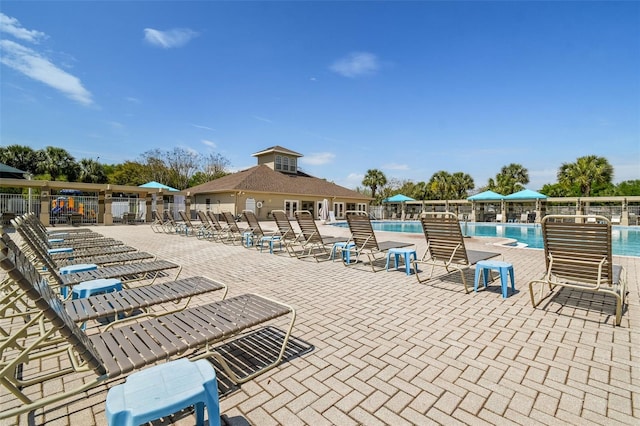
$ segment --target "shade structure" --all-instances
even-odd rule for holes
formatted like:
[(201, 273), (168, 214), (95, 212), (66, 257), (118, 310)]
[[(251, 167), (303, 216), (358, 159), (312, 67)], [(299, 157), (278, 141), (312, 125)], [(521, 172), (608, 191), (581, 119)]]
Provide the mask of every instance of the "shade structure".
[(401, 194), (396, 194), (396, 195), (383, 199), (383, 203), (400, 203), (410, 201), (414, 201), (416, 200), (412, 198)]
[(170, 191), (174, 191), (178, 192), (179, 190), (164, 184), (155, 181), (151, 181), (146, 183), (138, 186), (145, 188), (147, 188), (162, 189)]
[(10, 179), (8, 178), (17, 179), (25, 179), (26, 172), (5, 164), (0, 163), (0, 177)]
[(467, 198), (467, 200), (472, 201), (489, 201), (502, 200), (506, 197), (493, 191), (488, 190), (474, 195)]
[(523, 189), (523, 190), (513, 193), (504, 197), (505, 200), (529, 200), (546, 199), (547, 196), (538, 192), (531, 190), (527, 189)]

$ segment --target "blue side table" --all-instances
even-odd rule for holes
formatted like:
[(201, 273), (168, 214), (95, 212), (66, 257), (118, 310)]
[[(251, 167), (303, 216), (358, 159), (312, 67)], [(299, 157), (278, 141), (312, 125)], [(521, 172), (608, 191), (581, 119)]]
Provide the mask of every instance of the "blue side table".
[(355, 243), (337, 242), (333, 245), (330, 257), (331, 260), (334, 260), (338, 250), (342, 253), (342, 258), (346, 264), (351, 264), (350, 257), (350, 249), (355, 248)]
[(73, 253), (74, 251), (74, 249), (70, 247), (64, 247), (60, 248), (55, 248), (47, 249), (47, 252), (49, 255), (61, 253)]
[(121, 280), (113, 278), (107, 279), (97, 279), (80, 283), (81, 284), (74, 285), (72, 291), (72, 299), (77, 299), (84, 298), (99, 294), (115, 291), (122, 291), (122, 284)]
[(411, 275), (411, 256), (415, 260), (417, 260), (417, 253), (415, 249), (411, 248), (392, 248), (387, 251), (386, 269), (388, 272), (391, 256), (395, 257), (394, 258), (394, 267), (398, 269), (400, 256), (403, 256), (405, 267), (406, 275)]
[[(90, 271), (98, 269), (98, 265), (94, 264), (77, 264), (73, 265), (65, 266), (59, 269), (59, 274), (62, 275), (71, 274), (81, 272)], [(68, 286), (63, 286), (60, 288), (62, 297), (65, 298), (68, 296), (69, 290)]]
[(189, 361), (185, 357), (177, 360), (154, 366), (132, 374), (127, 378), (125, 383), (112, 387), (108, 392), (106, 400), (106, 415), (109, 426), (131, 426), (143, 424), (164, 417), (191, 406), (195, 406), (196, 416), (196, 425), (204, 426), (204, 408), (206, 404), (208, 415), (208, 425), (213, 426), (220, 426), (220, 410), (216, 374), (212, 365), (207, 360)]
[(251, 232), (243, 232), (243, 244), (245, 247), (249, 247), (253, 245), (253, 233)]
[(507, 274), (510, 278), (512, 292), (515, 292), (515, 287), (514, 280), (515, 282), (513, 265), (509, 262), (485, 260), (477, 262), (476, 266), (474, 284), (474, 292), (477, 292), (478, 288), (480, 275), (483, 275), (483, 283), (485, 288), (488, 286), (490, 270), (498, 271), (501, 281), (502, 298), (507, 298), (508, 287), (507, 280)]
[(273, 253), (274, 245), (277, 241), (280, 245), (280, 249), (282, 249), (281, 238), (280, 236), (262, 236), (259, 240), (258, 244), (261, 252), (265, 243), (267, 243), (271, 254)]

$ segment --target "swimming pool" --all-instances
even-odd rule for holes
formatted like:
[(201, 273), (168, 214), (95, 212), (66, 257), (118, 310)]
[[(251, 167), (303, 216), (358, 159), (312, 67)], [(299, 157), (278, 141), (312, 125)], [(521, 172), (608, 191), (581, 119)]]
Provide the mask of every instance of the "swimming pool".
[[(472, 223), (464, 222), (460, 224), (464, 236), (485, 237), (497, 237), (513, 239), (532, 248), (543, 248), (540, 224), (520, 224)], [(632, 227), (612, 226), (612, 250), (615, 255), (640, 256), (640, 227)], [(420, 223), (416, 221), (372, 221), (373, 230), (396, 232), (423, 233)], [(347, 222), (338, 222), (335, 226), (347, 227)]]

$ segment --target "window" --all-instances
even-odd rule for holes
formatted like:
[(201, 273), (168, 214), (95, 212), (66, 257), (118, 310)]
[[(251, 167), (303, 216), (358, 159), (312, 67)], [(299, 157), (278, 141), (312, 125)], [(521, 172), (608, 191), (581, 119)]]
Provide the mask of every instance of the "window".
[(296, 167), (296, 160), (295, 158), (291, 158), (290, 160), (290, 164), (289, 169), (290, 171), (295, 172), (297, 168)]
[(282, 170), (287, 171), (289, 170), (289, 158), (287, 157), (282, 157)]
[(276, 155), (275, 160), (275, 170), (282, 170), (282, 158), (280, 155)]

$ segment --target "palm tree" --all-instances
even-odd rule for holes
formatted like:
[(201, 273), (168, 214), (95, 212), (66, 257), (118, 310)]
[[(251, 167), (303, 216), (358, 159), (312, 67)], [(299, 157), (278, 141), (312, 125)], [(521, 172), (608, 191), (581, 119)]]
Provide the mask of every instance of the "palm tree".
[(468, 191), (473, 189), (475, 185), (473, 178), (468, 174), (461, 172), (457, 172), (452, 175), (451, 184), (451, 188), (452, 192), (451, 194), (453, 199), (465, 199), (468, 195)]
[(559, 183), (568, 188), (575, 186), (579, 186), (580, 195), (587, 197), (591, 195), (591, 191), (594, 186), (612, 183), (613, 175), (613, 168), (606, 158), (593, 155), (578, 158), (575, 163), (563, 163), (558, 172), (557, 176)]
[(521, 165), (516, 163), (512, 163), (507, 166), (503, 166), (500, 172), (496, 176), (495, 182), (493, 179), (489, 179), (487, 188), (501, 194), (510, 194), (518, 191), (524, 189), (525, 185), (529, 183), (528, 170)]
[(107, 183), (107, 178), (102, 165), (98, 162), (92, 159), (82, 159), (78, 164), (78, 179), (80, 182), (91, 183)]
[(452, 183), (452, 178), (451, 174), (445, 171), (439, 171), (433, 174), (428, 184), (430, 192), (435, 199), (444, 200), (449, 199), (451, 191)]
[(57, 148), (52, 146), (48, 146), (43, 150), (39, 152), (41, 161), (39, 169), (39, 172), (43, 173), (47, 173), (51, 176), (51, 180), (55, 181), (60, 176), (68, 174), (69, 172), (73, 172), (74, 158), (65, 150), (61, 148)]
[(421, 181), (414, 185), (412, 192), (408, 195), (417, 200), (426, 200), (430, 198), (429, 186), (425, 181)]
[(362, 182), (363, 185), (371, 189), (372, 198), (375, 200), (376, 198), (376, 192), (378, 188), (383, 186), (387, 184), (387, 179), (383, 172), (377, 169), (369, 169), (366, 174)]

